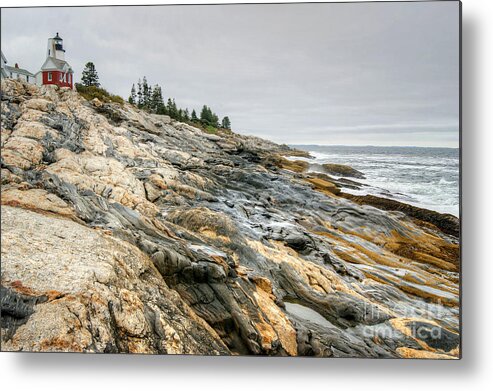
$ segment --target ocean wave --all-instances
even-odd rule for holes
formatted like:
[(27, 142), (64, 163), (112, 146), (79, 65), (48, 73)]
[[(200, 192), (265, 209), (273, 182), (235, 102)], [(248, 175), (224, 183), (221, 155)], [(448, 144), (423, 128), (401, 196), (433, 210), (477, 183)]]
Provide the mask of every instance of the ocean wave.
[(456, 181), (452, 180), (446, 180), (446, 179), (442, 177), (441, 179), (440, 177), (439, 183), (440, 185), (449, 184), (455, 184)]

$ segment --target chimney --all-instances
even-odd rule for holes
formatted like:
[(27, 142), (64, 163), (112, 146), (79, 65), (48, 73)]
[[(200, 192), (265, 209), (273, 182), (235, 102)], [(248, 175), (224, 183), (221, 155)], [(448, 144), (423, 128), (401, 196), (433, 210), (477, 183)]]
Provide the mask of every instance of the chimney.
[(19, 68), (19, 67), (18, 63), (15, 63), (15, 68)]

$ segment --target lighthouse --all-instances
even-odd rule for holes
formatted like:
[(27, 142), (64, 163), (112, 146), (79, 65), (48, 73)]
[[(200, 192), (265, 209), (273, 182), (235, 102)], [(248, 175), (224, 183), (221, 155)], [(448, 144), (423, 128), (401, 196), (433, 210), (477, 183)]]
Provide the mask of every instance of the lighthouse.
[(36, 75), (37, 84), (42, 85), (57, 85), (60, 87), (66, 87), (73, 88), (73, 71), (70, 65), (65, 60), (65, 50), (63, 44), (63, 40), (57, 32), (55, 37), (48, 39), (46, 55), (46, 59), (40, 71)]

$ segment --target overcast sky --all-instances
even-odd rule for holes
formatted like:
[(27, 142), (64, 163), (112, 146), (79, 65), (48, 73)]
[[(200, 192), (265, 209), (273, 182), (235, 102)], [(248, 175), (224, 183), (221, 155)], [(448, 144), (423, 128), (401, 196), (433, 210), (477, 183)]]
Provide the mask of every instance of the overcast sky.
[(175, 97), (178, 106), (199, 109), (206, 103), (220, 116), (229, 115), (235, 131), (292, 144), (459, 146), (459, 13), (458, 2), (311, 4), (58, 8), (1, 9), (1, 48), (11, 66), (16, 62), (33, 73), (37, 72), (45, 59), (47, 39), (59, 32), (64, 41), (66, 59), (73, 67), (77, 81), (86, 61), (94, 61), (103, 86), (113, 93), (128, 97), (131, 85), (145, 75), (151, 84), (161, 84), (165, 96)]

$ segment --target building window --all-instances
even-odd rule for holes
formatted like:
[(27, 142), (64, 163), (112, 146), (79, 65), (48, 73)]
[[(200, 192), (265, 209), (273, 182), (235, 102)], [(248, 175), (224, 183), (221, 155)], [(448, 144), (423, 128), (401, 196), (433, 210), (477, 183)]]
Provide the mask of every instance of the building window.
[(63, 80), (63, 76), (60, 72), (59, 79), (59, 81), (62, 82)]
[(48, 72), (48, 81), (52, 81), (52, 73), (50, 72)]
[(26, 76), (26, 81), (29, 82), (29, 76)]

